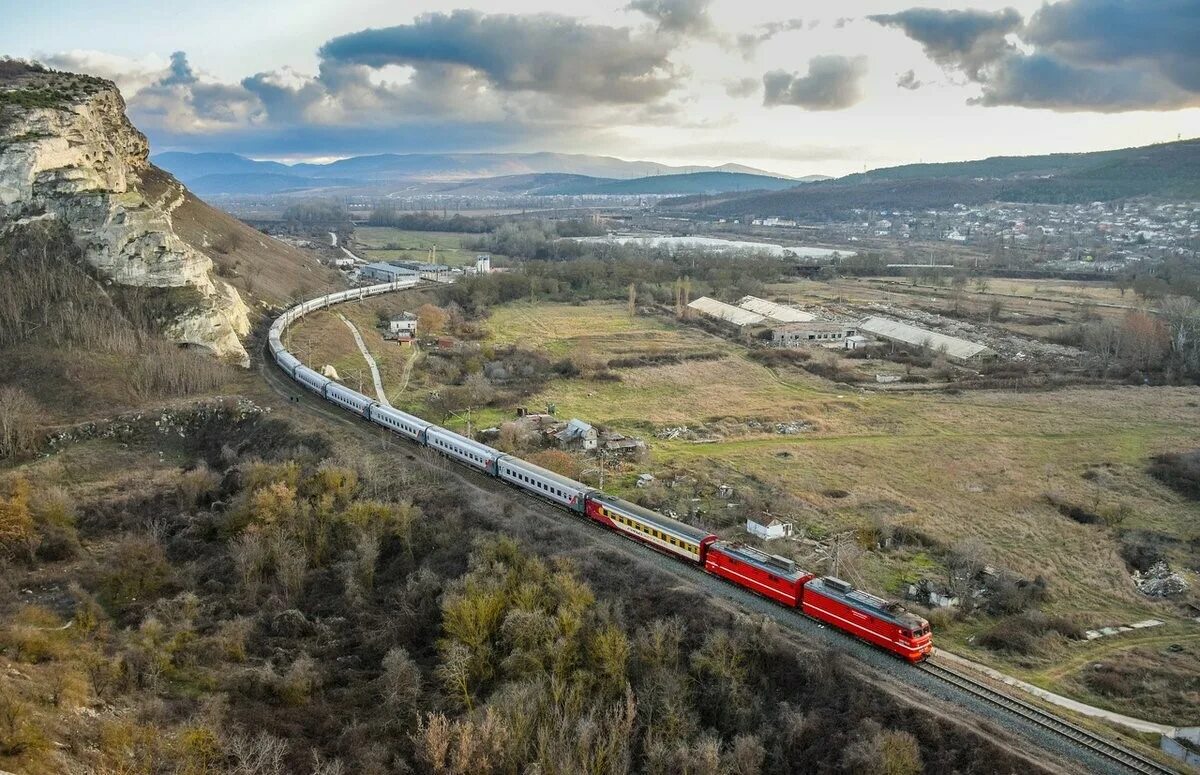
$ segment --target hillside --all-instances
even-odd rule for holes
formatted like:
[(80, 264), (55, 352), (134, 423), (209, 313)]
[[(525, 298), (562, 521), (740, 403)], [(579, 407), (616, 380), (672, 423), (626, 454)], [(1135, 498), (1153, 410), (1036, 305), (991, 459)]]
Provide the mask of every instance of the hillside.
[(996, 157), (973, 161), (936, 164), (919, 164), (874, 170), (776, 193), (749, 195), (712, 202), (684, 199), (669, 204), (683, 209), (704, 211), (715, 215), (768, 214), (797, 217), (839, 217), (852, 208), (906, 209), (937, 208), (997, 201), (1037, 203), (1080, 203), (1149, 196), (1177, 199), (1200, 198), (1200, 139), (1103, 152), (1019, 157)]
[(214, 390), (233, 374), (213, 358), (248, 366), (246, 341), (265, 308), (334, 283), (336, 279), (310, 255), (268, 237), (200, 201), (178, 181), (148, 162), (147, 139), (128, 122), (120, 95), (109, 81), (4, 62), (0, 70), (0, 301), (0, 354), (7, 366), (5, 383), (36, 397), (45, 416), (62, 422), (144, 404), (148, 400)]
[(797, 180), (754, 174), (714, 171), (658, 175), (626, 180), (603, 180), (548, 189), (547, 193), (607, 195), (704, 194), (737, 191), (766, 190), (779, 190), (795, 187)]
[[(234, 154), (214, 153), (197, 154), (170, 152), (155, 156), (154, 161), (188, 185), (216, 193), (265, 193), (305, 187), (298, 179), (311, 179), (310, 187), (324, 186), (378, 188), (398, 184), (439, 184), (476, 183), (485, 179), (516, 179), (524, 176), (563, 175), (600, 179), (606, 182), (661, 176), (675, 176), (701, 173), (781, 179), (763, 171), (734, 164), (716, 167), (690, 166), (675, 167), (659, 163), (580, 154), (538, 153), (387, 154), (352, 157), (324, 164), (300, 163), (288, 166), (276, 162), (251, 160)], [(693, 186), (668, 193), (691, 193), (698, 190)]]

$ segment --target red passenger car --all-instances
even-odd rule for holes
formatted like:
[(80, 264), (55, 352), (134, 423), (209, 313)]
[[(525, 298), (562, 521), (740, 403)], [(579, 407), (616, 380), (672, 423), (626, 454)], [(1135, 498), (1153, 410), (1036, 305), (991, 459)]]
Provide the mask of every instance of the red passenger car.
[(805, 582), (814, 578), (814, 574), (798, 569), (794, 561), (780, 556), (767, 554), (751, 546), (732, 542), (718, 541), (710, 545), (706, 554), (705, 567), (708, 572), (726, 579), (755, 593), (792, 607), (799, 607)]
[(845, 631), (856, 637), (888, 650), (912, 662), (923, 661), (932, 652), (932, 639), (927, 621), (905, 609), (901, 606), (857, 589), (845, 581), (831, 577), (810, 579), (804, 586), (802, 610), (808, 615)]

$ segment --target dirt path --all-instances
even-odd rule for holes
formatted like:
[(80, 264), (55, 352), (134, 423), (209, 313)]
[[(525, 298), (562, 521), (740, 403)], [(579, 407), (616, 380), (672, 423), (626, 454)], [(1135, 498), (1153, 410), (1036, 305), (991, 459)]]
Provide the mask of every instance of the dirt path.
[(376, 394), (379, 402), (386, 406), (391, 406), (384, 389), (377, 363), (367, 348), (356, 326), (342, 314), (338, 312), (338, 317), (345, 323), (352, 333), (358, 347), (370, 370)]

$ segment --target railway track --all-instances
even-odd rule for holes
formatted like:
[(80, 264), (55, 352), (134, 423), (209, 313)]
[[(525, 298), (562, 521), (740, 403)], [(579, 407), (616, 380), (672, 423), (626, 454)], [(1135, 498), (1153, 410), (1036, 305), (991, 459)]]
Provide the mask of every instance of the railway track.
[[(1155, 775), (1180, 775), (1179, 771), (1164, 765), (1038, 707), (994, 688), (976, 679), (929, 659), (911, 667), (915, 671), (972, 699), (978, 704), (999, 711), (1023, 725), (1036, 729), (1042, 737), (1049, 735), (1087, 753), (1094, 765), (1104, 762), (1103, 771), (1149, 773)], [(846, 651), (879, 668), (883, 659), (901, 669), (910, 666), (886, 654), (832, 629), (798, 611), (752, 594), (719, 578), (698, 571), (686, 564), (651, 550), (640, 553), (651, 555), (650, 562), (675, 575), (687, 575), (699, 586), (713, 593), (718, 589), (730, 590), (723, 596), (796, 629), (821, 630), (818, 640), (831, 647), (835, 641)], [(584, 529), (593, 528), (603, 544), (610, 538), (622, 544), (637, 544), (571, 512), (557, 504), (515, 487), (505, 486), (504, 490), (527, 504), (536, 504), (573, 517)], [(309, 405), (311, 395), (285, 375), (276, 365), (267, 352), (261, 371), (267, 382), (278, 392)], [(359, 428), (358, 420), (339, 408), (332, 408), (322, 400), (308, 408), (329, 420)], [(467, 469), (458, 472), (475, 480), (476, 471)], [(499, 481), (485, 476), (487, 482)]]
[(1105, 739), (1094, 733), (1022, 700), (993, 688), (981, 681), (954, 670), (932, 660), (917, 664), (917, 669), (962, 690), (991, 705), (999, 707), (1059, 736), (1064, 737), (1092, 751), (1109, 761), (1114, 762), (1134, 772), (1150, 775), (1178, 775), (1177, 771), (1150, 759), (1136, 752)]

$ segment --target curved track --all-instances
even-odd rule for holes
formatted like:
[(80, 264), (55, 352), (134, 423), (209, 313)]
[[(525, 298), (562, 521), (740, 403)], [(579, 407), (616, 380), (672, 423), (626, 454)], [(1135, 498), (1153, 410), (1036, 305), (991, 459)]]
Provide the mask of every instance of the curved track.
[[(911, 666), (852, 637), (832, 629), (794, 609), (787, 608), (699, 570), (690, 565), (642, 547), (639, 556), (677, 576), (685, 576), (694, 584), (750, 610), (764, 614), (794, 630), (801, 630), (823, 644), (851, 654), (863, 662), (897, 676), (908, 683), (950, 700), (958, 705), (998, 719), (1004, 717), (1006, 726), (1034, 743), (1051, 750), (1057, 747), (1045, 744), (1054, 739), (1066, 744), (1066, 750), (1090, 772), (1129, 772), (1159, 775), (1180, 775), (1177, 771), (1042, 709), (933, 660)], [(361, 417), (319, 400), (276, 364), (268, 351), (262, 375), (276, 391), (296, 401), (316, 404), (310, 408), (327, 419), (366, 429)], [(632, 551), (637, 544), (607, 530), (591, 520), (578, 518), (574, 521), (598, 535), (601, 542)], [(524, 501), (578, 517), (574, 513), (556, 504), (509, 485), (506, 490)], [(502, 481), (470, 470), (462, 470), (463, 474), (493, 483)], [(355, 301), (384, 291), (376, 291), (347, 298), (341, 301)], [(950, 693), (935, 690), (934, 686), (953, 687)], [(395, 291), (413, 289), (412, 285), (389, 289)], [(302, 312), (293, 316), (289, 322), (303, 316)], [(300, 397), (292, 391), (300, 387)]]

